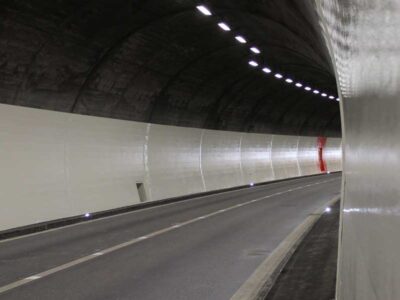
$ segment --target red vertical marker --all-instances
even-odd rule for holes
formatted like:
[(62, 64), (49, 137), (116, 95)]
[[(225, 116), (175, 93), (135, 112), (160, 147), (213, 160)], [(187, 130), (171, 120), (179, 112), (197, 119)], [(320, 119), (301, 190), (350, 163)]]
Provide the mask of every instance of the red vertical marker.
[(327, 167), (326, 163), (324, 159), (324, 150), (327, 140), (327, 138), (325, 137), (318, 137), (317, 141), (318, 153), (318, 162), (319, 168), (322, 173), (326, 173), (327, 171)]

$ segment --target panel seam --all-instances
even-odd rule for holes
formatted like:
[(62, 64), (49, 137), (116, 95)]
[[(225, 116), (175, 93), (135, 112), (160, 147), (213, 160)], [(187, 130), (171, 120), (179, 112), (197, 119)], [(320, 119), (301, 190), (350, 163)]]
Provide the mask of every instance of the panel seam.
[(202, 130), (200, 140), (199, 158), (199, 163), (200, 173), (202, 181), (203, 189), (205, 191), (207, 191), (204, 177), (202, 165), (202, 146), (203, 142), (204, 130)]

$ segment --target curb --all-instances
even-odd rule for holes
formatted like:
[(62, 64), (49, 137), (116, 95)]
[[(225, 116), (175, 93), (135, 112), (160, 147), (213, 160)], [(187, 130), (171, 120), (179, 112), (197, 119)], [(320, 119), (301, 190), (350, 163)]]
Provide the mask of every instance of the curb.
[(302, 241), (322, 215), (326, 207), (331, 206), (340, 199), (340, 195), (337, 195), (322, 207), (310, 215), (282, 241), (279, 245), (265, 261), (261, 263), (261, 264), (232, 297), (231, 300), (263, 300), (268, 294), (282, 270)]

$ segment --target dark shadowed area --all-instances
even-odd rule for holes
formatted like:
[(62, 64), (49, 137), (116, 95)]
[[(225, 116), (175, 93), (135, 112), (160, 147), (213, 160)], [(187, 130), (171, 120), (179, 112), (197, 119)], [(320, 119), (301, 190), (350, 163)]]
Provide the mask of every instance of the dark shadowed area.
[[(330, 101), (276, 79), (248, 65), (249, 59), (256, 59), (260, 64), (331, 94), (337, 96), (335, 79), (327, 51), (310, 2), (305, 0), (218, 0), (202, 2), (212, 10), (213, 16), (207, 17), (195, 10), (199, 2), (186, 0), (159, 1), (155, 0), (97, 0), (93, 1), (71, 0), (1, 0), (0, 13), (0, 102), (10, 104), (97, 116), (162, 124), (235, 131), (309, 135), (340, 136), (340, 115), (338, 102)], [(224, 32), (216, 26), (221, 19), (232, 27), (232, 32)], [(236, 33), (246, 37), (248, 44), (243, 46), (234, 39)], [(253, 54), (248, 48), (255, 45), (263, 52), (259, 55)]]

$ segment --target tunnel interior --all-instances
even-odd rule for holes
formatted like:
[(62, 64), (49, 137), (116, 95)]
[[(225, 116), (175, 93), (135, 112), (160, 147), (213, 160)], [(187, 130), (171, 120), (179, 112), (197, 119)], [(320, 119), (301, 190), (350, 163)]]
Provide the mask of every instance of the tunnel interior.
[[(346, 177), (342, 178), (342, 143), (348, 147), (342, 134), (344, 102), (343, 71), (347, 66), (340, 59), (349, 48), (332, 34), (340, 30), (332, 20), (342, 17), (333, 0), (316, 1), (300, 0), (167, 0), (3, 0), (0, 5), (0, 173), (2, 204), (6, 209), (0, 211), (0, 240), (17, 237), (68, 225), (88, 224), (105, 216), (118, 220), (135, 211), (155, 212), (157, 217), (147, 218), (151, 223), (165, 217), (173, 230), (194, 223), (190, 221), (174, 221), (156, 210), (166, 204), (190, 215), (192, 209), (178, 207), (186, 202), (201, 208), (204, 198), (219, 205), (240, 199), (228, 193), (250, 193), (253, 198), (267, 186), (279, 191), (211, 212), (204, 216), (218, 216), (247, 205), (254, 213), (227, 219), (232, 223), (223, 234), (218, 233), (218, 226), (213, 226), (205, 238), (225, 237), (234, 232), (240, 235), (242, 226), (254, 231), (256, 222), (264, 229), (285, 229), (284, 237), (305, 218), (314, 218), (317, 203), (322, 214), (337, 200)], [(227, 249), (241, 252), (232, 261), (246, 253), (256, 253), (264, 245), (260, 238), (244, 247), (254, 247), (253, 251), (243, 250), (246, 233)], [(129, 241), (127, 247), (156, 236), (150, 232)], [(281, 246), (260, 251), (268, 256)], [(128, 293), (139, 291), (130, 284), (124, 291)], [(97, 257), (110, 252), (97, 251), (89, 257)], [(11, 284), (0, 292), (17, 289)], [(251, 226), (243, 226), (243, 219), (249, 220)], [(275, 201), (280, 213), (268, 201)], [(140, 222), (128, 222), (137, 229)], [(162, 278), (176, 279), (175, 273)], [(29, 276), (23, 281), (42, 279)], [(169, 248), (152, 246), (155, 251)], [(206, 217), (200, 216), (193, 220), (200, 222)], [(216, 263), (225, 261), (216, 255)], [(235, 269), (232, 274), (245, 274)], [(135, 265), (124, 262), (126, 268)], [(103, 229), (102, 238), (109, 231)], [(128, 226), (120, 232), (128, 232)]]
[[(328, 51), (320, 30), (315, 9), (309, 1), (282, 0), (198, 1), (114, 0), (85, 1), (11, 0), (2, 2), (0, 13), (0, 103), (66, 112), (167, 125), (246, 132), (341, 137), (340, 114), (336, 82)], [(195, 8), (201, 4), (213, 14), (208, 17)], [(232, 29), (226, 32), (217, 26), (221, 21)], [(237, 42), (236, 36), (244, 37), (246, 43)], [(265, 67), (273, 71), (269, 75), (261, 70)], [(284, 75), (281, 80), (274, 77), (275, 72)], [(255, 61), (259, 66), (250, 66), (248, 61)], [(259, 53), (254, 53), (250, 47), (256, 47)], [(301, 83), (303, 87), (297, 87), (294, 83)], [(303, 90), (308, 86), (312, 87), (310, 91)], [(293, 83), (285, 82), (288, 77)]]
[[(398, 177), (400, 144), (395, 134), (399, 131), (399, 26), (400, 0), (203, 0), (96, 0), (2, 0), (0, 8), (0, 177), (2, 198), (7, 209), (0, 211), (4, 229), (72, 216), (124, 206), (144, 187), (147, 201), (280, 179), (319, 174), (325, 170), (323, 158), (329, 157), (326, 170), (343, 171), (337, 295), (337, 299), (400, 299), (400, 262), (398, 256), (400, 241), (395, 230), (399, 227), (399, 190)], [(320, 150), (318, 142), (327, 138), (327, 147)]]

